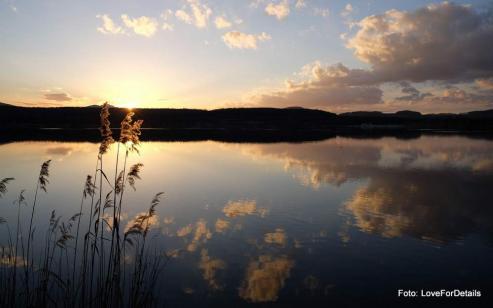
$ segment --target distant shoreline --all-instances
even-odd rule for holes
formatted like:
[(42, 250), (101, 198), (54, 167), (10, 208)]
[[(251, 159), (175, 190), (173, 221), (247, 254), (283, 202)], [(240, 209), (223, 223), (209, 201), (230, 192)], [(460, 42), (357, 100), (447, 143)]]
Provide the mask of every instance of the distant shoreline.
[[(444, 129), (423, 129), (419, 130), (403, 129), (365, 129), (344, 127), (335, 129), (291, 131), (287, 130), (265, 130), (245, 129), (241, 130), (221, 129), (175, 129), (147, 128), (142, 136), (141, 141), (183, 142), (192, 141), (212, 141), (242, 143), (271, 143), (282, 142), (293, 143), (321, 141), (339, 137), (362, 139), (377, 139), (387, 137), (408, 140), (414, 139), (424, 136), (461, 136), (478, 139), (493, 140), (493, 131), (467, 131)], [(33, 128), (23, 129), (0, 129), (0, 144), (15, 142), (36, 141), (75, 142), (87, 142), (98, 143), (101, 139), (98, 129), (94, 128), (73, 129), (57, 128)], [(118, 136), (118, 129), (114, 129), (114, 134)]]
[[(353, 112), (341, 114), (336, 114), (320, 110), (297, 108), (233, 108), (229, 109), (204, 110), (192, 109), (135, 109), (136, 118), (144, 120), (143, 128), (151, 128), (155, 130), (168, 130), (183, 131), (185, 135), (210, 133), (222, 135), (243, 134), (279, 135), (302, 135), (307, 136), (312, 135), (316, 132), (326, 134), (343, 132), (348, 131), (357, 132), (394, 131), (418, 131), (427, 130), (485, 132), (493, 132), (493, 110), (477, 111), (459, 114), (423, 114), (412, 111), (401, 111), (393, 113), (371, 112)], [(99, 127), (99, 108), (64, 107), (60, 108), (29, 108), (17, 107), (4, 104), (0, 106), (0, 117), (1, 129), (45, 129), (49, 128), (72, 129), (83, 129)], [(113, 127), (117, 128), (128, 110), (124, 108), (110, 108), (110, 120)]]

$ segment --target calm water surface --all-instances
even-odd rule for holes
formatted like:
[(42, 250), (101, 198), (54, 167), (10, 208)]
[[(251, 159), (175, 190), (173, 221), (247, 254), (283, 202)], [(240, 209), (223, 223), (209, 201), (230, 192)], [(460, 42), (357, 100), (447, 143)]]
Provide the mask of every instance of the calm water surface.
[[(320, 306), (364, 303), (384, 299), (395, 300), (397, 289), (430, 289), (453, 288), (482, 290), (486, 297), (492, 291), (493, 255), (493, 141), (461, 137), (444, 137), (425, 136), (412, 140), (400, 140), (395, 138), (367, 139), (336, 138), (311, 143), (240, 144), (212, 142), (143, 142), (140, 156), (130, 156), (130, 163), (142, 162), (144, 166), (136, 191), (127, 190), (122, 225), (126, 224), (139, 213), (146, 211), (153, 195), (162, 190), (165, 194), (153, 226), (155, 246), (174, 255), (164, 272), (158, 288), (159, 302), (173, 306), (223, 306), (266, 303), (286, 306), (307, 303)], [(13, 222), (16, 209), (12, 204), (21, 189), (27, 189), (28, 200), (32, 200), (32, 194), (40, 164), (47, 159), (53, 159), (47, 195), (42, 193), (35, 221), (39, 229), (45, 229), (52, 209), (66, 218), (77, 212), (85, 176), (94, 172), (98, 145), (90, 143), (18, 142), (0, 145), (0, 178), (11, 176), (16, 178), (0, 203), (1, 216)], [(113, 165), (114, 153), (108, 153), (103, 164)], [(0, 241), (5, 244), (6, 234), (2, 230)]]

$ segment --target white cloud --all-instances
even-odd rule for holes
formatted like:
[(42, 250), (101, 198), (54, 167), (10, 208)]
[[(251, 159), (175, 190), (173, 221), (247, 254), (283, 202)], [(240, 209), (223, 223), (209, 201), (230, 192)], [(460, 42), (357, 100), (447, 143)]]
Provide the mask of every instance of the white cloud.
[(102, 23), (103, 22), (102, 26), (98, 27), (97, 30), (98, 31), (104, 34), (123, 34), (125, 30), (121, 27), (116, 25), (112, 19), (108, 16), (108, 15), (105, 14), (101, 15), (97, 15), (96, 17), (101, 19)]
[(270, 35), (264, 32), (258, 35), (248, 34), (237, 31), (230, 31), (223, 35), (222, 38), (225, 43), (229, 48), (234, 49), (234, 48), (239, 49), (257, 49), (257, 41), (266, 41), (271, 39)]
[(264, 32), (261, 33), (261, 34), (256, 37), (260, 40), (258, 41), (266, 41), (271, 40), (271, 36), (268, 34)]
[(162, 29), (166, 31), (172, 31), (174, 30), (174, 26), (172, 24), (165, 22), (162, 25)]
[(265, 11), (268, 15), (273, 16), (274, 16), (279, 20), (281, 20), (285, 18), (289, 15), (290, 11), (289, 3), (288, 0), (283, 0), (278, 3), (279, 4), (270, 3), (266, 6)]
[(164, 13), (161, 13), (161, 18), (164, 20), (169, 20), (173, 15), (174, 17), (174, 12), (172, 10), (168, 9), (162, 12)]
[(298, 9), (305, 8), (307, 5), (305, 0), (297, 0), (295, 6)]
[(195, 21), (195, 26), (199, 28), (203, 28), (207, 26), (208, 20), (211, 14), (212, 14), (212, 10), (206, 5), (205, 4), (201, 4), (198, 0), (188, 0), (190, 4), (193, 14)]
[(188, 13), (183, 10), (178, 10), (175, 12), (175, 16), (180, 20), (188, 24), (192, 24), (192, 18)]
[(158, 22), (154, 19), (146, 16), (142, 16), (137, 18), (130, 18), (128, 15), (124, 14), (121, 17), (126, 27), (127, 27), (133, 30), (135, 34), (141, 35), (147, 37), (151, 37), (156, 33), (158, 26)]
[(265, 0), (253, 0), (252, 2), (251, 0), (249, 7), (252, 8), (256, 9), (257, 8), (262, 4), (265, 3)]
[(353, 12), (353, 8), (351, 4), (349, 2), (344, 8), (341, 13), (342, 18), (343, 17), (347, 17)]
[(215, 18), (215, 25), (217, 29), (221, 29), (230, 28), (232, 25), (233, 24), (224, 17), (220, 16), (219, 16)]
[(173, 24), (169, 22), (169, 20), (173, 15), (174, 17), (174, 13), (172, 10), (168, 9), (161, 14), (161, 17), (164, 21), (161, 27), (163, 30), (168, 31), (172, 31), (174, 30), (174, 26)]
[(205, 28), (208, 24), (209, 19), (212, 14), (212, 10), (205, 4), (201, 3), (200, 0), (187, 0), (188, 6), (188, 11), (185, 10), (185, 7), (175, 12), (175, 16), (182, 21), (189, 24), (192, 24), (198, 28)]

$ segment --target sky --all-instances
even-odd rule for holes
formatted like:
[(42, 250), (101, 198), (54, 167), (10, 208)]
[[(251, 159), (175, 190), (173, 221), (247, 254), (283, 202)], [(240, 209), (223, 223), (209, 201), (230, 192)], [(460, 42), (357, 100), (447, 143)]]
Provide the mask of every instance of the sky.
[(461, 112), (493, 108), (493, 4), (487, 0), (473, 0), (462, 2), (423, 1), (255, 0), (96, 0), (72, 1), (56, 0), (0, 0), (0, 102), (23, 106), (87, 106), (108, 101), (115, 106), (161, 108), (287, 107), (294, 106), (340, 112), (359, 110), (378, 110), (382, 111), (413, 110), (425, 113), (440, 112)]

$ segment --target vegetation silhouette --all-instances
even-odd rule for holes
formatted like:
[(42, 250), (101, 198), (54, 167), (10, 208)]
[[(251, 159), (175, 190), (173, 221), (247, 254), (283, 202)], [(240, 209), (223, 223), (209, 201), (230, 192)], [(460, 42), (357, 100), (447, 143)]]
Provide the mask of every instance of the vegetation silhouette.
[[(401, 111), (393, 113), (371, 112), (354, 112), (337, 114), (320, 110), (297, 108), (235, 108), (208, 110), (192, 109), (153, 109), (143, 108), (133, 110), (145, 122), (147, 128), (157, 128), (171, 130), (193, 130), (196, 134), (203, 130), (224, 131), (234, 131), (238, 133), (249, 131), (268, 133), (272, 131), (282, 131), (286, 134), (298, 131), (334, 130), (344, 128), (400, 130), (404, 129), (479, 130), (493, 130), (493, 110), (476, 111), (458, 114), (423, 114), (411, 111)], [(95, 128), (99, 126), (96, 120), (98, 109), (90, 107), (30, 108), (2, 105), (0, 109), (0, 120), (2, 124), (2, 129), (11, 128), (55, 128), (80, 129)], [(113, 122), (119, 122), (127, 115), (127, 108), (111, 108), (112, 112)]]
[[(21, 219), (23, 208), (29, 206), (22, 190), (14, 203), (17, 208), (17, 219), (13, 233), (6, 219), (0, 217), (0, 224), (4, 225), (8, 234), (8, 243), (0, 248), (0, 307), (141, 307), (154, 305), (154, 288), (165, 265), (169, 260), (168, 254), (149, 249), (150, 221), (156, 216), (156, 210), (163, 193), (158, 193), (153, 197), (147, 212), (138, 216), (127, 230), (120, 230), (120, 219), (124, 202), (124, 192), (127, 185), (135, 190), (143, 164), (139, 163), (132, 166), (127, 166), (127, 158), (133, 153), (138, 153), (140, 140), (142, 120), (134, 120), (132, 111), (128, 112), (121, 123), (120, 135), (117, 141), (113, 139), (109, 121), (110, 113), (109, 105), (105, 102), (100, 111), (100, 133), (102, 139), (97, 156), (94, 174), (85, 177), (79, 211), (65, 221), (53, 210), (49, 219), (49, 225), (44, 237), (40, 236), (34, 223), (34, 219), (41, 194), (48, 192), (51, 163), (50, 159), (43, 163), (37, 178), (33, 201), (30, 207), (29, 226), (22, 226)], [(111, 181), (107, 170), (102, 166), (110, 146), (116, 142), (116, 162), (113, 170), (115, 178)], [(0, 180), (0, 199), (7, 193), (7, 185), (15, 179), (10, 177)], [(81, 218), (84, 214), (88, 216), (86, 227), (81, 224)], [(44, 246), (40, 249), (33, 244), (43, 240)]]
[[(279, 142), (298, 142), (323, 140), (339, 136), (359, 138), (377, 138), (385, 136), (408, 139), (417, 138), (424, 134), (457, 134), (489, 139), (493, 138), (493, 110), (477, 111), (459, 114), (422, 114), (410, 111), (401, 111), (394, 113), (370, 112), (356, 112), (336, 114), (319, 110), (296, 108), (277, 109), (273, 108), (234, 108), (232, 109), (200, 110), (196, 109), (136, 109), (132, 110), (146, 123), (145, 134), (141, 139), (147, 141), (191, 141), (210, 140), (226, 142), (256, 142), (260, 143)], [(40, 108), (26, 108), (0, 104), (0, 120), (2, 124), (0, 131), (0, 143), (19, 141), (81, 141), (100, 142), (101, 136), (97, 128), (101, 125), (96, 121), (98, 109), (93, 106), (86, 107)], [(127, 116), (127, 109), (109, 106), (112, 122), (120, 122)], [(111, 128), (117, 132), (120, 128)]]

